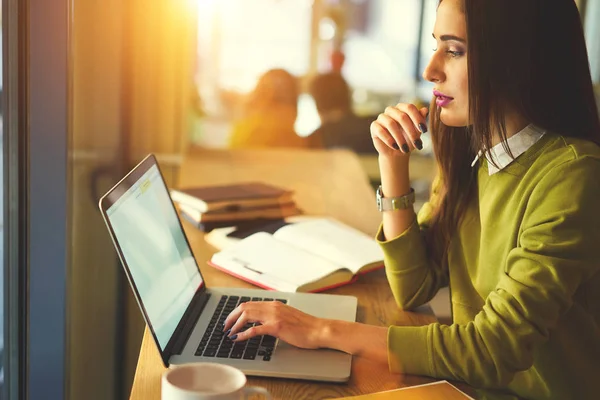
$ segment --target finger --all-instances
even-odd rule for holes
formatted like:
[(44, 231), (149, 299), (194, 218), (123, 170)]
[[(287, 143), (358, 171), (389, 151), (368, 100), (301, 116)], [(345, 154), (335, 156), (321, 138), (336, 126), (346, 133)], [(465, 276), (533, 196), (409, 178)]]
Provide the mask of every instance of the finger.
[[(379, 137), (375, 137), (374, 136), (373, 141), (376, 141), (384, 145), (387, 145), (387, 143), (383, 142)], [(396, 150), (395, 148), (394, 150)]]
[(423, 107), (419, 109), (413, 104), (407, 104), (399, 103), (395, 108), (409, 115), (414, 123), (415, 127), (421, 134), (427, 132), (427, 115), (429, 111), (428, 107)]
[[(423, 107), (419, 109), (413, 104), (399, 104), (396, 108), (403, 112), (409, 115), (413, 123), (416, 130), (407, 131), (410, 135), (413, 146), (419, 150), (422, 150), (423, 146), (420, 136), (428, 131), (427, 122), (427, 115), (429, 111), (428, 107)], [(403, 127), (405, 126), (401, 124)]]
[(272, 329), (267, 325), (257, 325), (244, 331), (240, 332), (236, 335), (231, 336), (230, 339), (235, 342), (244, 341), (256, 336), (269, 335)]
[[(387, 124), (391, 124), (397, 127), (393, 132), (390, 132), (396, 141), (400, 146), (403, 153), (409, 153), (411, 149), (412, 138), (404, 131), (404, 129), (400, 123), (401, 120), (405, 118), (410, 119), (406, 114), (397, 110), (396, 110), (389, 106), (386, 110), (386, 114), (380, 119)], [(383, 125), (387, 128), (389, 125)]]
[(224, 323), (223, 330), (224, 331), (226, 331), (231, 328), (232, 325), (239, 319), (241, 315), (249, 306), (252, 302), (247, 302), (241, 304), (234, 309), (227, 317)]
[(376, 121), (373, 121), (370, 128), (372, 138), (380, 141), (392, 149), (396, 150), (400, 149), (394, 138), (389, 134), (389, 132)]
[(376, 133), (379, 138), (391, 147), (396, 150), (400, 150), (406, 153), (410, 150), (409, 149), (404, 138), (400, 125), (393, 119), (384, 113), (383, 113), (378, 116), (377, 121), (376, 121), (380, 128)]
[[(415, 121), (413, 115), (398, 109), (394, 107), (388, 107), (385, 112), (398, 122), (402, 129), (405, 136), (407, 142), (410, 143), (412, 148), (422, 149), (422, 143), (420, 139), (421, 132), (417, 129), (417, 124), (424, 126), (420, 121), (422, 117), (416, 108), (410, 111), (415, 111), (418, 116), (419, 120)], [(408, 110), (411, 108), (406, 108), (404, 109)]]
[(237, 333), (242, 330), (247, 323), (256, 322), (256, 318), (253, 318), (254, 312), (256, 310), (245, 310), (240, 316), (231, 328), (228, 334), (229, 338), (233, 336)]

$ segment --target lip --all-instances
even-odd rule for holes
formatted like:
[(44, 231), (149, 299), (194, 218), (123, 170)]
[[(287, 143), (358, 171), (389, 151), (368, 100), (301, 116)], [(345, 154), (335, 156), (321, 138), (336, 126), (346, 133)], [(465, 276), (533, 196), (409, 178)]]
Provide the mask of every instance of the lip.
[(452, 97), (445, 95), (441, 92), (437, 90), (434, 90), (433, 93), (436, 98), (436, 103), (438, 107), (444, 107), (450, 104), (454, 99)]

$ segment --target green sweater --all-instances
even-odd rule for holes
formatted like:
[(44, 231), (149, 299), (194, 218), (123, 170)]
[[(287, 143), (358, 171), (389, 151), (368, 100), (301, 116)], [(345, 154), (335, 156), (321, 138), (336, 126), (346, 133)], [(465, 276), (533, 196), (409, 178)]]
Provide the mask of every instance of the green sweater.
[[(500, 172), (489, 177), (486, 158), (479, 161), (477, 198), (472, 202), (449, 248), (449, 272), (445, 273), (428, 259), (420, 231), (427, 229), (432, 207), (428, 202), (420, 211), (416, 222), (397, 238), (385, 242), (381, 227), (377, 236), (384, 253), (387, 276), (398, 307), (411, 309), (429, 301), (442, 286), (450, 285), (453, 320), (451, 327), (437, 323), (421, 327), (390, 327), (388, 333), (389, 366), (392, 371), (463, 381), (478, 389), (485, 398), (568, 399), (600, 399), (600, 148), (592, 143), (547, 133), (535, 144)], [(435, 191), (430, 201), (435, 202)]]

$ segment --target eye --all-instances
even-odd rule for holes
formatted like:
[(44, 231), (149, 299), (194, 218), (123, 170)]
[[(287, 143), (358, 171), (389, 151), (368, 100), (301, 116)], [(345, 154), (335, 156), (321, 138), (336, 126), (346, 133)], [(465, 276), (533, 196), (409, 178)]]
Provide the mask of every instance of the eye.
[(457, 51), (447, 50), (447, 52), (450, 56), (454, 58), (459, 57), (465, 54), (461, 51)]

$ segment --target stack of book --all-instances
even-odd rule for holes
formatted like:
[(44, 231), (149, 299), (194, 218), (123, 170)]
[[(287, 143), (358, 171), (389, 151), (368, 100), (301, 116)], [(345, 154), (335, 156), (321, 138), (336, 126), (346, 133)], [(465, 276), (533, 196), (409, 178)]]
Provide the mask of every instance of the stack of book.
[(293, 199), (293, 191), (260, 182), (248, 182), (243, 183), (218, 186), (191, 187), (171, 190), (171, 197), (178, 207), (181, 216), (202, 230), (207, 232), (220, 227), (262, 224), (275, 220), (279, 220), (300, 213)]

